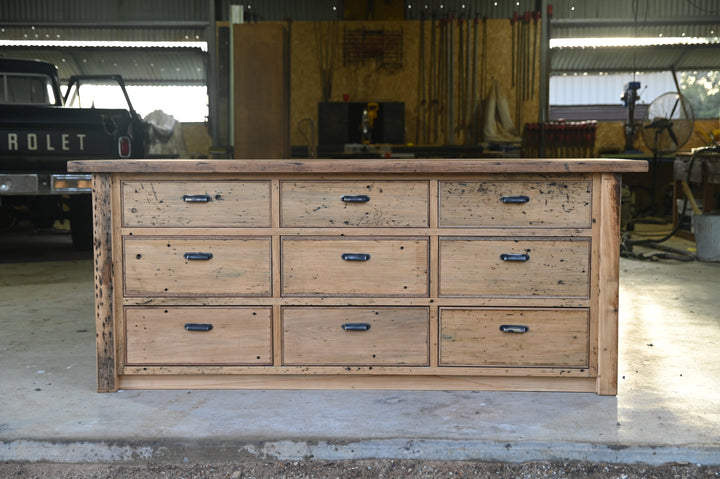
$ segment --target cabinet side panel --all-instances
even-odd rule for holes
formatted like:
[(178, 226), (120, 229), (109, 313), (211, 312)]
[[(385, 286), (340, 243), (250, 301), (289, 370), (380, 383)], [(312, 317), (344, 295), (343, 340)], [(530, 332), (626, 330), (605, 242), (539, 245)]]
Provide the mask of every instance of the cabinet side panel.
[(118, 390), (118, 381), (114, 343), (115, 339), (113, 311), (113, 299), (114, 289), (112, 263), (111, 204), (111, 185), (110, 174), (95, 174), (93, 178), (94, 268), (95, 292), (96, 336), (97, 357), (97, 392), (113, 392)]
[(599, 247), (600, 263), (598, 301), (598, 364), (597, 393), (603, 395), (617, 395), (618, 358), (619, 258), (620, 228), (620, 176), (615, 174), (603, 174), (601, 181), (600, 230)]

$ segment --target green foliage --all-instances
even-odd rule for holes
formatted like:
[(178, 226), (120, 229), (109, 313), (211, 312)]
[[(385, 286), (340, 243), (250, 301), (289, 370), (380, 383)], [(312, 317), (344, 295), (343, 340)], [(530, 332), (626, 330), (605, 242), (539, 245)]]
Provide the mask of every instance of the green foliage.
[(720, 117), (720, 71), (705, 71), (703, 72), (694, 71), (690, 72), (682, 72), (680, 76), (680, 82), (683, 95), (687, 97), (693, 107), (695, 118), (700, 119), (711, 119)]

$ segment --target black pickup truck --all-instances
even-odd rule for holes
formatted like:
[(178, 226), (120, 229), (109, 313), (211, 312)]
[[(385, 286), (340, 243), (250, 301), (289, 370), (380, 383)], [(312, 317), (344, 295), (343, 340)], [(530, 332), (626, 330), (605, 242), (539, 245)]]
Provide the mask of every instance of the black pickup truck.
[[(89, 249), (92, 245), (91, 181), (90, 175), (68, 174), (66, 164), (71, 159), (142, 158), (144, 151), (145, 125), (133, 108), (121, 77), (116, 75), (70, 77), (64, 96), (61, 91), (57, 67), (50, 63), (34, 60), (0, 58), (0, 209), (6, 222), (29, 220), (37, 227), (49, 227), (57, 220), (69, 219), (73, 245), (79, 249)], [(79, 108), (81, 84), (113, 82), (121, 89), (127, 102), (127, 109), (102, 109), (91, 107)]]

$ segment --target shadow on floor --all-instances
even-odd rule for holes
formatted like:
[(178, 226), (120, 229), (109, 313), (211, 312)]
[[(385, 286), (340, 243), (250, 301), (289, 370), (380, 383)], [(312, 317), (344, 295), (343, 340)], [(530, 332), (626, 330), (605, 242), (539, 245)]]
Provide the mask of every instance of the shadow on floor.
[(92, 259), (92, 251), (77, 251), (73, 246), (69, 229), (49, 228), (36, 228), (28, 223), (21, 223), (9, 228), (0, 229), (0, 263), (12, 263), (46, 261), (70, 261)]

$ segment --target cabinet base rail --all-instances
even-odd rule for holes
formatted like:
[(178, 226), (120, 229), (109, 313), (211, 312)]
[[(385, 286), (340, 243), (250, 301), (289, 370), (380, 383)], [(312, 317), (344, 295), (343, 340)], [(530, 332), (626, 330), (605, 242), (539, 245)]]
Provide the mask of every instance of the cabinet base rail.
[(571, 392), (597, 392), (597, 378), (525, 377), (453, 376), (330, 376), (314, 375), (280, 376), (258, 375), (175, 375), (163, 375), (161, 376), (123, 376), (119, 378), (119, 389), (243, 389), (247, 390), (280, 389), (308, 390), (327, 389), (421, 390), (536, 391)]

